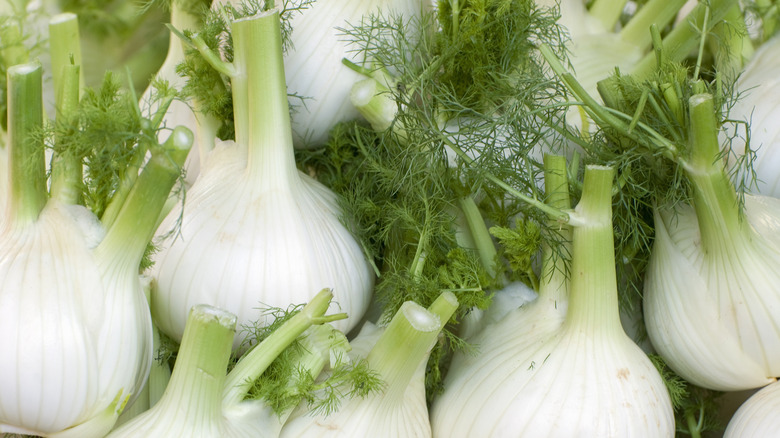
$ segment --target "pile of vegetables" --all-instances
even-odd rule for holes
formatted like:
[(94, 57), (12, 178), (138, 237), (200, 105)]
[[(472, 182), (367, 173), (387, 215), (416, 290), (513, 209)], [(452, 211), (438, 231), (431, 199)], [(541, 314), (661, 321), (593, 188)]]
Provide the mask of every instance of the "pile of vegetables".
[(777, 6), (773, 1), (477, 0), (170, 0), (145, 3), (5, 0), (0, 6), (0, 280), (0, 436), (60, 437), (451, 437), (455, 436), (764, 437), (775, 433), (780, 369), (780, 202), (776, 197), (775, 143)]

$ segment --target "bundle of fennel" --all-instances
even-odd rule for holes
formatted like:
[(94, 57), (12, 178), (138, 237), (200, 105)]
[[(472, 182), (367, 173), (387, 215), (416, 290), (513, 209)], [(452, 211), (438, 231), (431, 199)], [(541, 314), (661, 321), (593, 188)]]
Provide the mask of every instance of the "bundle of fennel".
[(771, 56), (777, 6), (769, 1), (710, 0), (679, 11), (683, 2), (609, 0), (548, 2), (527, 0), (239, 1), (181, 0), (150, 2), (141, 11), (126, 3), (6, 0), (0, 6), (0, 70), (7, 79), (0, 102), (4, 116), (0, 136), (1, 275), (8, 280), (0, 295), (1, 350), (0, 433), (45, 436), (364, 436), (381, 430), (389, 436), (720, 436), (730, 416), (717, 403), (762, 389), (735, 417), (725, 436), (758, 436), (771, 429), (780, 306), (774, 287), (780, 207), (774, 200), (750, 194), (752, 173), (770, 168), (770, 158), (771, 131), (753, 124), (773, 107), (743, 97), (772, 97), (773, 82), (751, 79)]

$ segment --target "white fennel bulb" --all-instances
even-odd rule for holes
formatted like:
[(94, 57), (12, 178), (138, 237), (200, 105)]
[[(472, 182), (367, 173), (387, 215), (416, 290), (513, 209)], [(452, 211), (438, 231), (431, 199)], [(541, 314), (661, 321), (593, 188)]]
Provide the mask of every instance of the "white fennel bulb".
[(563, 282), (553, 282), (551, 290), (541, 292), (538, 300), (510, 312), (499, 322), (487, 326), (469, 341), (477, 347), (477, 354), (454, 359), (444, 383), (444, 391), (433, 403), (431, 416), (433, 437), (567, 437), (576, 436), (599, 437), (674, 437), (674, 418), (670, 399), (662, 379), (646, 355), (624, 332), (619, 320), (611, 214), (612, 169), (592, 166), (586, 169), (582, 198), (569, 218), (572, 229), (571, 258), (567, 305)]
[(355, 397), (343, 403), (336, 412), (327, 415), (311, 413), (305, 405), (301, 405), (290, 417), (282, 429), (280, 438), (367, 437), (431, 437), (425, 392), (425, 367), (429, 353), (442, 329), (459, 305), (453, 293), (445, 292), (427, 309), (411, 301), (404, 302), (387, 327), (378, 328), (369, 322), (352, 342), (354, 359), (365, 359), (370, 367), (383, 382), (382, 389), (363, 398)]
[(745, 195), (744, 208), (740, 209), (736, 191), (717, 157), (720, 153), (712, 97), (708, 95), (694, 95), (690, 102), (693, 134), (690, 139), (693, 154), (684, 167), (693, 187), (692, 206), (682, 206), (673, 211), (660, 205), (656, 210), (656, 233), (644, 289), (644, 314), (650, 340), (672, 369), (688, 381), (706, 388), (728, 391), (756, 388), (767, 384), (780, 374), (780, 293), (776, 286), (780, 280), (777, 267), (780, 262), (780, 201), (769, 197)]
[[(264, 15), (261, 20), (237, 19), (232, 23), (235, 62), (224, 68), (233, 71), (231, 82), (234, 100), (236, 141), (220, 143), (203, 161), (202, 173), (187, 194), (184, 206), (173, 210), (158, 228), (163, 233), (171, 231), (180, 220), (180, 228), (157, 254), (153, 272), (156, 282), (152, 295), (153, 316), (161, 331), (177, 340), (181, 340), (188, 311), (194, 305), (204, 303), (225, 309), (238, 316), (238, 327), (263, 321), (261, 307), (285, 308), (293, 303), (306, 302), (322, 288), (331, 288), (335, 296), (333, 307), (348, 313), (349, 319), (335, 322), (335, 327), (346, 332), (356, 325), (368, 306), (373, 284), (373, 273), (359, 245), (343, 223), (335, 194), (318, 182), (298, 170), (295, 165), (282, 60), (280, 31), (269, 30), (268, 20), (279, 20)], [(241, 340), (237, 333), (235, 347)]]
[(43, 119), (41, 105), (41, 66), (33, 62), (9, 68), (9, 164), (10, 184), (8, 208), (0, 228), (0, 278), (4, 284), (0, 297), (0, 367), (0, 433), (15, 433), (57, 437), (102, 437), (110, 430), (124, 406), (138, 393), (148, 373), (151, 360), (151, 317), (138, 273), (141, 258), (154, 231), (160, 211), (176, 178), (192, 139), (187, 130), (175, 130), (166, 146), (158, 147), (129, 193), (122, 199), (123, 211), (108, 224), (84, 207), (67, 202), (46, 190), (43, 144), (31, 140), (30, 134), (40, 127)]
[(294, 97), (290, 102), (296, 106), (292, 119), (293, 133), (296, 147), (309, 148), (322, 146), (327, 139), (329, 131), (336, 123), (358, 118), (359, 114), (350, 101), (350, 95), (353, 84), (365, 78), (343, 64), (342, 59), (346, 58), (358, 64), (364, 63), (353, 51), (341, 29), (347, 28), (351, 25), (359, 25), (362, 19), (372, 14), (402, 17), (405, 21), (420, 16), (421, 12), (430, 8), (429, 2), (422, 0), (318, 0), (291, 20), (291, 48), (285, 56), (284, 64), (289, 92), (303, 98), (303, 102)]
[(246, 352), (231, 371), (227, 372), (236, 326), (237, 316), (209, 305), (196, 305), (190, 311), (181, 345), (170, 380), (160, 400), (152, 408), (127, 422), (109, 434), (109, 438), (140, 437), (158, 438), (177, 437), (206, 438), (238, 438), (277, 437), (286, 417), (292, 409), (276, 414), (264, 400), (245, 398), (255, 381), (284, 350), (297, 340), (299, 354), (292, 359), (290, 366), (303, 375), (307, 373), (312, 378), (319, 374), (328, 361), (332, 345), (347, 345), (346, 338), (331, 327), (322, 324), (345, 315), (325, 316), (332, 294), (327, 290), (322, 290), (303, 308), (277, 328), (262, 342)]
[[(780, 79), (777, 75), (777, 70), (780, 65), (780, 36), (776, 36), (762, 45), (755, 53), (737, 80), (736, 89), (740, 96), (729, 112), (730, 119), (748, 121), (750, 128), (750, 145), (755, 154), (752, 167), (755, 172), (755, 187), (751, 187), (755, 193), (780, 198), (780, 148), (780, 124), (775, 122), (780, 115)], [(745, 154), (745, 145), (744, 133), (733, 139), (731, 146), (736, 154), (741, 155)]]
[(780, 382), (774, 382), (758, 391), (742, 404), (732, 417), (729, 422), (724, 433), (724, 438), (763, 438), (775, 436), (780, 428), (780, 416), (776, 415), (780, 407)]

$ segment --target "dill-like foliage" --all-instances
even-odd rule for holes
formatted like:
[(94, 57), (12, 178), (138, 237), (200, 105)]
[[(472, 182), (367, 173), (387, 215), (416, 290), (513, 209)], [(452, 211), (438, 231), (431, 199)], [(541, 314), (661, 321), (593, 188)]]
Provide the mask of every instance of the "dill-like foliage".
[[(246, 396), (247, 399), (262, 399), (277, 415), (281, 415), (302, 403), (306, 404), (310, 412), (328, 414), (336, 411), (343, 401), (355, 397), (364, 397), (380, 389), (383, 383), (376, 373), (370, 368), (365, 360), (350, 361), (346, 354), (348, 347), (345, 336), (328, 326), (314, 326), (305, 332), (294, 342), (282, 351), (258, 379), (254, 381)], [(255, 347), (302, 309), (302, 305), (291, 306), (286, 310), (276, 308), (264, 309), (260, 320), (272, 322), (266, 325), (259, 324), (243, 327), (245, 336), (241, 346), (237, 351), (246, 354), (246, 350)], [(323, 349), (327, 349), (330, 356), (336, 359), (329, 367), (326, 377), (321, 378), (306, 368), (307, 356), (321, 355)], [(327, 334), (324, 344), (313, 346), (314, 343), (322, 343), (323, 334)], [(233, 356), (231, 367), (238, 361), (239, 357)]]
[[(547, 227), (546, 215), (524, 201), (530, 200), (542, 206), (540, 148), (557, 149), (562, 141), (548, 125), (562, 120), (563, 109), (551, 103), (562, 99), (563, 89), (541, 63), (534, 44), (541, 40), (553, 45), (560, 56), (564, 56), (563, 35), (551, 11), (537, 9), (532, 1), (459, 2), (458, 15), (450, 7), (457, 2), (439, 2), (439, 15), (427, 14), (415, 18), (372, 14), (342, 31), (366, 71), (379, 71), (393, 80), (389, 94), (398, 108), (389, 130), (377, 132), (355, 121), (334, 127), (325, 150), (298, 152), (301, 167), (340, 194), (345, 217), (355, 218), (347, 222), (380, 275), (376, 287), (376, 299), (385, 323), (407, 299), (427, 307), (443, 290), (453, 291), (461, 304), (430, 357), (426, 379), (429, 398), (438, 393), (452, 349), (468, 347), (458, 335), (457, 323), (473, 308), (486, 309), (494, 290), (502, 287), (510, 263), (500, 255), (487, 262), (465, 239), (473, 238), (471, 226), (481, 227), (490, 244), (489, 225), (510, 227), (518, 213), (534, 219), (539, 228)], [(475, 203), (482, 217), (465, 226), (460, 206), (463, 201)], [(540, 237), (521, 251), (513, 251), (511, 257), (531, 259), (539, 251)], [(536, 278), (525, 274), (522, 278), (532, 284)], [(523, 195), (522, 201), (508, 193)]]

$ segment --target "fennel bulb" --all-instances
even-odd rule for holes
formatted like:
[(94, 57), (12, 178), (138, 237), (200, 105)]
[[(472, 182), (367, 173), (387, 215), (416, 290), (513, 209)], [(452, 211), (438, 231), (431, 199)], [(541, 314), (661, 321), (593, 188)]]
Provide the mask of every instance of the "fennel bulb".
[(777, 412), (780, 407), (780, 382), (774, 382), (758, 391), (742, 404), (732, 417), (729, 422), (724, 433), (724, 438), (760, 438), (774, 436), (780, 428), (780, 417), (777, 416)]
[(405, 302), (386, 328), (378, 328), (369, 322), (352, 343), (354, 358), (364, 358), (384, 383), (379, 392), (362, 398), (352, 398), (340, 406), (337, 411), (328, 415), (310, 413), (305, 405), (301, 405), (290, 417), (282, 429), (280, 438), (307, 437), (317, 438), (326, 437), (429, 437), (431, 433), (425, 394), (425, 367), (429, 353), (443, 327), (458, 307), (458, 301), (451, 292), (445, 292), (427, 309), (411, 301)]
[(322, 146), (328, 138), (328, 132), (336, 123), (358, 118), (359, 114), (350, 101), (352, 85), (364, 77), (343, 64), (341, 60), (345, 58), (362, 65), (365, 61), (355, 54), (340, 29), (359, 24), (371, 14), (402, 17), (405, 22), (430, 9), (430, 1), (419, 0), (318, 0), (291, 19), (291, 48), (285, 55), (284, 64), (289, 92), (304, 100), (290, 99), (295, 108), (292, 118), (293, 136), (296, 147), (311, 148)]
[[(238, 19), (233, 20), (234, 63), (220, 67), (231, 72), (235, 114), (236, 141), (221, 142), (208, 156), (202, 158), (201, 174), (187, 194), (185, 206), (173, 210), (160, 225), (160, 233), (168, 233), (180, 220), (180, 228), (157, 254), (152, 274), (156, 281), (151, 300), (153, 315), (161, 331), (176, 340), (181, 340), (188, 311), (193, 305), (204, 303), (225, 309), (238, 316), (238, 326), (264, 322), (260, 306), (285, 308), (292, 303), (306, 302), (321, 288), (332, 288), (335, 296), (333, 307), (348, 313), (349, 319), (335, 322), (335, 327), (346, 332), (356, 325), (367, 308), (373, 285), (373, 274), (360, 247), (343, 223), (335, 194), (295, 167), (282, 59), (281, 32), (272, 30), (268, 20), (279, 20), (264, 16), (264, 20)], [(240, 345), (241, 337), (237, 335), (234, 346)]]
[(711, 95), (699, 94), (690, 98), (692, 157), (686, 165), (686, 172), (694, 187), (692, 206), (683, 206), (673, 210), (660, 206), (656, 208), (656, 235), (646, 277), (644, 300), (645, 319), (651, 342), (673, 370), (688, 381), (706, 388), (729, 391), (754, 388), (769, 384), (780, 373), (780, 293), (776, 286), (780, 280), (777, 267), (780, 262), (780, 201), (769, 197), (745, 195), (744, 210), (740, 211), (736, 192), (718, 159), (720, 149), (712, 99)]
[(431, 417), (433, 436), (444, 437), (505, 436), (549, 437), (589, 436), (608, 437), (674, 437), (674, 418), (668, 393), (659, 374), (643, 351), (624, 333), (619, 321), (611, 214), (611, 191), (614, 172), (611, 168), (590, 166), (586, 169), (582, 198), (570, 216), (572, 232), (570, 275), (568, 285), (568, 307), (558, 308), (558, 301), (565, 301), (564, 282), (553, 281), (537, 300), (510, 312), (499, 322), (487, 326), (469, 341), (479, 348), (476, 356), (456, 356), (445, 379), (445, 390), (433, 403)]
[[(124, 406), (137, 394), (148, 372), (151, 359), (151, 318), (138, 273), (141, 258), (152, 235), (161, 209), (179, 173), (179, 168), (193, 140), (186, 128), (175, 129), (165, 145), (154, 145), (152, 157), (126, 197), (112, 200), (122, 204), (121, 212), (109, 223), (81, 205), (69, 203), (68, 190), (47, 193), (43, 145), (31, 136), (42, 124), (41, 65), (30, 63), (9, 68), (9, 205), (0, 228), (0, 277), (4, 285), (0, 295), (0, 352), (0, 416), (0, 433), (16, 433), (63, 437), (102, 437), (110, 430)], [(55, 178), (59, 169), (52, 168), (53, 185), (69, 182)]]
[(152, 408), (127, 422), (107, 436), (111, 438), (146, 436), (151, 437), (234, 438), (277, 437), (288, 412), (278, 416), (263, 400), (244, 399), (253, 383), (280, 353), (303, 334), (301, 359), (292, 366), (316, 376), (326, 364), (330, 351), (330, 344), (347, 341), (330, 327), (312, 327), (344, 316), (342, 315), (324, 316), (333, 295), (327, 290), (323, 290), (298, 312), (274, 331), (270, 336), (247, 352), (228, 374), (227, 370), (236, 326), (237, 316), (209, 305), (196, 305), (190, 310), (185, 331), (170, 381), (161, 399)]

